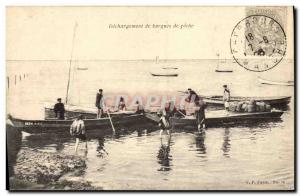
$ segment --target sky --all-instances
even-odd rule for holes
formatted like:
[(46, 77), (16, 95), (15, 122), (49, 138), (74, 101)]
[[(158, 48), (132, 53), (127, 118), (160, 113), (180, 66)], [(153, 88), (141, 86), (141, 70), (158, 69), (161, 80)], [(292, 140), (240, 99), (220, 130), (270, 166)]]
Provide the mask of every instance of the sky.
[[(241, 7), (128, 7), (8, 7), (6, 11), (6, 37), (7, 43), (6, 48), (7, 60), (67, 60), (71, 58), (72, 46), (74, 49), (73, 59), (82, 60), (105, 60), (110, 59), (114, 60), (149, 59), (155, 59), (157, 55), (161, 59), (214, 59), (218, 58), (215, 54), (219, 53), (221, 58), (233, 58), (230, 49), (230, 36), (236, 24), (245, 17), (245, 8)], [(152, 28), (127, 29), (121, 28), (109, 28), (109, 24), (158, 25), (179, 25), (189, 24), (193, 26), (192, 28), (185, 28), (181, 29), (177, 28), (166, 29)], [(74, 42), (72, 41), (73, 37), (75, 23), (79, 24), (76, 29)], [(292, 36), (293, 32), (289, 31), (286, 36)]]

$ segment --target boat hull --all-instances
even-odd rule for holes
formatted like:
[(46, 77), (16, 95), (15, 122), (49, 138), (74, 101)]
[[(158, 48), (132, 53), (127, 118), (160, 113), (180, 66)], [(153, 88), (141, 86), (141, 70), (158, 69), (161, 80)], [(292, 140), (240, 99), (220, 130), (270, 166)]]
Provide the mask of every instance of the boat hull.
[[(96, 119), (97, 117), (97, 113), (92, 111), (76, 110), (72, 110), (66, 109), (65, 112), (65, 118), (68, 119), (73, 119), (79, 116), (79, 115), (83, 115), (84, 117), (84, 119)], [(46, 107), (45, 110), (45, 120), (54, 119), (56, 118), (55, 115), (53, 108), (50, 108)], [(129, 111), (125, 112), (115, 112), (109, 114), (112, 116), (128, 116), (134, 114), (134, 112), (132, 111)], [(106, 113), (102, 115), (104, 116), (102, 117), (108, 117)]]
[[(14, 126), (19, 129), (26, 132), (31, 133), (39, 133), (53, 131), (64, 131), (62, 132), (68, 131), (73, 121), (74, 120), (29, 120), (19, 119), (13, 118), (12, 121)], [(111, 117), (114, 126), (117, 126), (122, 125), (127, 127), (129, 126), (133, 126), (139, 124), (145, 123), (147, 120), (143, 114), (133, 114), (135, 115), (123, 116), (119, 116)], [(93, 129), (98, 128), (111, 129), (111, 124), (109, 118), (102, 118), (100, 119), (84, 119), (85, 127), (88, 129)]]
[[(267, 112), (247, 113), (231, 115), (219, 117), (210, 117), (206, 118), (205, 123), (207, 127), (213, 127), (225, 125), (235, 124), (235, 125), (251, 123), (256, 123), (260, 121), (271, 120), (276, 120), (280, 119), (280, 118), (283, 113), (282, 111), (278, 111), (274, 112)], [(173, 128), (180, 127), (190, 126), (191, 127), (196, 127), (197, 125), (196, 119), (175, 118), (175, 117), (170, 119)]]
[[(238, 102), (243, 101), (247, 101), (254, 100), (258, 102), (262, 101), (272, 106), (273, 107), (281, 106), (285, 106), (289, 104), (291, 99), (291, 97), (290, 96), (274, 97), (242, 97), (234, 96), (230, 98), (230, 100), (231, 102), (238, 101)], [(208, 105), (223, 106), (224, 106), (223, 96), (201, 96)]]

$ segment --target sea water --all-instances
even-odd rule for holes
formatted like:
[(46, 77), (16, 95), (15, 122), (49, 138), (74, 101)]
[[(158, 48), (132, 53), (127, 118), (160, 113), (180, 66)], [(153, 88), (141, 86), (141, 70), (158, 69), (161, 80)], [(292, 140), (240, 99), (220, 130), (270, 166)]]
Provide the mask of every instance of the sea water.
[[(169, 139), (165, 134), (161, 140), (159, 136), (159, 131), (155, 124), (145, 128), (134, 128), (115, 134), (97, 134), (88, 132), (88, 151), (86, 155), (82, 144), (77, 155), (82, 156), (86, 161), (87, 166), (80, 178), (104, 189), (123, 189), (127, 190), (138, 189), (158, 190), (165, 189), (292, 189), (294, 180), (294, 105), (293, 100), (283, 115), (281, 121), (260, 123), (243, 126), (237, 126), (209, 128), (202, 133), (192, 130), (182, 130), (173, 131)], [(148, 60), (134, 61), (80, 61), (72, 63), (79, 67), (87, 67), (88, 70), (76, 70), (72, 68), (70, 84), (70, 102), (75, 105), (80, 105), (93, 108), (96, 94), (99, 88), (104, 89), (104, 94), (125, 94), (129, 96), (147, 96), (151, 94), (160, 95), (174, 95), (189, 88), (195, 89), (199, 94), (209, 95), (222, 94), (222, 84), (228, 84), (233, 95), (248, 96), (293, 96), (293, 87), (286, 87), (262, 85), (257, 80), (258, 76), (272, 80), (293, 80), (293, 70), (285, 68), (292, 67), (292, 61), (285, 61), (270, 71), (259, 73), (247, 71), (231, 60), (227, 61), (226, 66), (234, 71), (230, 73), (215, 73), (217, 61), (211, 60), (173, 60), (156, 62)], [(15, 74), (29, 73), (26, 77), (7, 88), (7, 112), (18, 117), (28, 119), (44, 119), (44, 103), (54, 103), (57, 97), (65, 98), (68, 75), (68, 61), (8, 61), (7, 66), (7, 76), (13, 78)], [(28, 148), (42, 151), (59, 152), (67, 154), (73, 154), (75, 142), (66, 129), (66, 134), (41, 134), (23, 135), (22, 148)], [(162, 66), (177, 67), (178, 77), (154, 77), (149, 73), (159, 71)]]

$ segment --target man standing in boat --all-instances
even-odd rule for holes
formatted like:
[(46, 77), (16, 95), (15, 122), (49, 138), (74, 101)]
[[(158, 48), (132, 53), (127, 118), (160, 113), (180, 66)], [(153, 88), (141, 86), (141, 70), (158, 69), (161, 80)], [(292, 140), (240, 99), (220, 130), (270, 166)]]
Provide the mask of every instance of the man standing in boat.
[(59, 98), (57, 99), (58, 103), (56, 103), (54, 107), (55, 117), (59, 119), (60, 120), (64, 120), (65, 117), (64, 116), (65, 111), (64, 104), (61, 102), (61, 98)]
[(190, 88), (188, 88), (188, 92), (187, 90), (188, 96), (185, 100), (190, 103), (196, 102), (199, 101), (199, 97), (195, 91)]
[(83, 119), (83, 115), (79, 115), (73, 122), (70, 128), (70, 134), (76, 138), (75, 151), (76, 154), (77, 152), (80, 140), (83, 140), (85, 143), (86, 153), (87, 151), (87, 147), (86, 132), (84, 123)]
[(97, 115), (98, 120), (100, 117), (101, 119), (101, 117), (103, 113), (104, 104), (103, 101), (104, 103), (103, 94), (103, 90), (101, 89), (99, 89), (99, 91), (96, 96), (96, 102), (95, 104), (98, 110)]
[(223, 94), (223, 98), (225, 109), (225, 110), (229, 111), (229, 107), (230, 95), (230, 91), (227, 85), (223, 85), (224, 90)]

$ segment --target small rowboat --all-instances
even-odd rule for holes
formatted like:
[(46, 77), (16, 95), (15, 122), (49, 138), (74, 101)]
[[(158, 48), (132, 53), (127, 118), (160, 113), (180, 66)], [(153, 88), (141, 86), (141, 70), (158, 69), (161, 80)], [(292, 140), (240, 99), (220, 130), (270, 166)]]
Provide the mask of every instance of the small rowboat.
[(276, 81), (268, 80), (258, 77), (258, 79), (261, 84), (274, 85), (289, 86), (294, 86), (294, 81)]
[[(283, 113), (282, 111), (263, 112), (247, 113), (226, 113), (226, 112), (222, 110), (217, 110), (219, 111), (215, 111), (207, 112), (206, 116), (206, 120), (205, 123), (207, 127), (222, 126), (226, 124), (238, 124), (250, 122), (255, 123), (259, 121), (272, 120), (276, 120), (280, 119), (280, 118)], [(172, 117), (170, 118), (170, 122), (172, 126), (172, 128), (181, 127), (196, 127), (197, 124), (196, 119), (194, 116), (186, 116), (181, 118), (179, 117)], [(150, 113), (145, 113), (146, 117), (151, 120), (155, 122), (159, 122), (159, 118), (156, 114)]]
[(162, 67), (162, 69), (169, 70), (177, 70), (179, 68), (175, 67)]
[(173, 74), (169, 73), (171, 74), (165, 73), (149, 73), (153, 76), (158, 77), (176, 77), (179, 75), (177, 74)]
[[(79, 115), (83, 115), (85, 119), (96, 119), (97, 115), (97, 113), (96, 109), (78, 108), (75, 107), (75, 108), (70, 107), (65, 109), (65, 117), (66, 119), (70, 119), (78, 117)], [(49, 107), (45, 107), (45, 120), (52, 119), (56, 118), (55, 117), (54, 109)], [(134, 111), (122, 111), (118, 112), (111, 112), (110, 115), (113, 116), (126, 116), (131, 115), (135, 113)], [(103, 117), (107, 117), (107, 115), (103, 113)]]
[(230, 73), (234, 71), (232, 70), (224, 70), (216, 69), (215, 72), (219, 72), (223, 73), (221, 72), (226, 73)]
[[(248, 97), (236, 96), (232, 96), (231, 98), (230, 96), (230, 101), (239, 101), (237, 102), (243, 101), (247, 101), (254, 100), (258, 102), (261, 101), (266, 102), (264, 103), (269, 104), (273, 107), (278, 106), (284, 106), (290, 103), (291, 97), (289, 96), (281, 96), (263, 97)], [(200, 95), (204, 100), (207, 104), (212, 105), (218, 106), (222, 106), (224, 105), (223, 96), (204, 96)]]
[[(73, 121), (74, 120), (59, 120), (55, 119), (51, 120), (27, 120), (15, 118), (10, 119), (15, 127), (20, 129), (23, 131), (30, 133), (39, 133), (55, 131), (55, 132), (59, 131), (63, 131), (64, 132), (68, 131)], [(114, 125), (125, 125), (126, 127), (132, 125), (136, 125), (140, 123), (145, 123), (147, 120), (143, 114), (132, 114), (134, 115), (122, 116), (112, 116), (111, 119)], [(111, 124), (109, 118), (103, 118), (99, 119), (84, 119), (85, 126), (87, 129), (100, 128), (111, 128)]]

